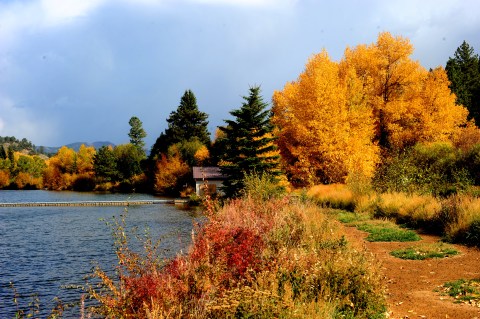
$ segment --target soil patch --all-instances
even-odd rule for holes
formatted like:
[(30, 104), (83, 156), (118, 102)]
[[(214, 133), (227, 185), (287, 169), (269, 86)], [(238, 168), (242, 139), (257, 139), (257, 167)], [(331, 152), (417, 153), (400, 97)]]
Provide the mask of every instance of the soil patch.
[(345, 227), (347, 240), (360, 249), (364, 249), (373, 255), (378, 262), (385, 280), (386, 295), (388, 304), (389, 318), (399, 319), (404, 318), (431, 318), (480, 319), (480, 308), (462, 303), (454, 303), (454, 299), (448, 296), (442, 296), (440, 292), (434, 291), (446, 282), (461, 279), (469, 279), (480, 278), (480, 250), (466, 247), (459, 245), (453, 245), (461, 254), (451, 257), (438, 259), (416, 260), (403, 260), (390, 255), (390, 251), (408, 247), (422, 242), (429, 243), (440, 241), (440, 237), (421, 234), (422, 240), (415, 242), (369, 242), (364, 239), (368, 234), (353, 227)]

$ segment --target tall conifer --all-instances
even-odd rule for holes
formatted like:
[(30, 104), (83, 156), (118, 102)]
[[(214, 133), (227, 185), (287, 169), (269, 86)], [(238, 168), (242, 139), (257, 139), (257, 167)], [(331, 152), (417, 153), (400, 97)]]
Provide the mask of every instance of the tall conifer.
[(473, 118), (478, 126), (480, 125), (480, 68), (479, 56), (474, 53), (474, 49), (467, 43), (464, 41), (456, 50), (453, 58), (450, 57), (446, 65), (446, 69), (450, 83), (451, 81), (450, 88), (457, 97), (456, 103), (462, 105), (468, 109), (470, 118)]
[(222, 143), (225, 147), (221, 159), (222, 164), (221, 167), (222, 173), (228, 177), (224, 184), (223, 191), (227, 197), (234, 197), (239, 195), (244, 186), (244, 176), (254, 173), (260, 175), (266, 173), (274, 175), (279, 175), (278, 166), (279, 156), (275, 154), (276, 147), (273, 142), (273, 127), (270, 121), (271, 112), (268, 108), (268, 104), (264, 102), (260, 94), (260, 87), (251, 87), (249, 96), (243, 97), (245, 101), (241, 107), (229, 113), (236, 118), (233, 120), (225, 120), (226, 126), (219, 128), (225, 134), (222, 139)]
[(167, 129), (158, 137), (152, 148), (150, 156), (152, 158), (158, 157), (161, 152), (165, 154), (170, 146), (177, 143), (191, 140), (194, 138), (198, 139), (204, 145), (209, 146), (210, 142), (210, 135), (207, 128), (208, 122), (207, 120), (208, 116), (206, 113), (199, 111), (195, 95), (191, 90), (187, 90), (182, 97), (179, 105), (176, 111), (171, 112), (169, 118), (167, 119), (168, 125)]

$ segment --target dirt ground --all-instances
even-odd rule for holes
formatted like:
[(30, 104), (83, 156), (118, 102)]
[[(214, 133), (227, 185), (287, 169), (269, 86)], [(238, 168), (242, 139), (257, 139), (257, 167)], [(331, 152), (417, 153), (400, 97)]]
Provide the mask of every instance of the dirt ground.
[(436, 242), (441, 239), (434, 236), (420, 234), (423, 241), (402, 243), (396, 242), (368, 242), (364, 240), (367, 234), (352, 227), (345, 227), (346, 237), (352, 243), (372, 254), (379, 263), (386, 283), (386, 293), (389, 310), (388, 311), (389, 318), (395, 319), (406, 318), (441, 318), (470, 319), (475, 318), (480, 319), (480, 308), (471, 305), (454, 303), (452, 297), (444, 296), (434, 290), (446, 282), (459, 279), (467, 279), (480, 278), (480, 250), (455, 245), (460, 254), (453, 257), (439, 259), (417, 260), (404, 260), (394, 257), (389, 254), (392, 250), (403, 248), (425, 242)]

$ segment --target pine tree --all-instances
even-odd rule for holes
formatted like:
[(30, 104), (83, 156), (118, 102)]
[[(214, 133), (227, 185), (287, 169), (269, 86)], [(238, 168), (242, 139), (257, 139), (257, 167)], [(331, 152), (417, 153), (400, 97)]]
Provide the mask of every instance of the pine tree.
[(275, 153), (276, 147), (273, 143), (274, 139), (273, 134), (273, 127), (270, 121), (271, 111), (267, 109), (268, 104), (264, 102), (260, 94), (260, 87), (251, 87), (249, 97), (243, 97), (245, 101), (240, 109), (233, 110), (229, 113), (236, 118), (233, 120), (225, 120), (227, 125), (219, 128), (224, 134), (221, 144), (226, 146), (221, 157), (221, 169), (223, 174), (227, 176), (227, 180), (224, 183), (223, 191), (226, 197), (234, 197), (239, 195), (244, 186), (244, 177), (253, 173), (261, 175), (265, 173), (275, 175), (279, 175), (278, 166), (279, 156)]
[(93, 163), (95, 173), (96, 177), (102, 179), (106, 181), (118, 181), (119, 173), (117, 169), (116, 157), (111, 146), (102, 146), (97, 152), (94, 156)]
[(172, 112), (167, 120), (168, 123), (168, 127), (157, 139), (151, 150), (150, 158), (158, 157), (161, 153), (165, 154), (170, 146), (177, 143), (192, 140), (190, 139), (195, 138), (208, 147), (210, 143), (210, 135), (207, 128), (208, 124), (207, 120), (208, 116), (206, 113), (199, 111), (194, 93), (191, 90), (187, 90), (182, 97), (177, 110)]
[(128, 135), (130, 138), (130, 143), (134, 145), (141, 153), (145, 154), (144, 147), (145, 147), (145, 143), (143, 140), (147, 135), (143, 128), (142, 123), (138, 117), (133, 116), (129, 121), (129, 126), (130, 124), (131, 128)]
[(5, 149), (3, 145), (0, 145), (0, 160), (5, 159), (7, 159), (7, 151), (6, 153)]
[(453, 58), (450, 57), (446, 65), (446, 69), (450, 83), (450, 89), (456, 94), (457, 98), (456, 102), (469, 110), (469, 116), (475, 120), (477, 126), (480, 125), (480, 68), (479, 56), (473, 52), (475, 50), (464, 41), (456, 50)]

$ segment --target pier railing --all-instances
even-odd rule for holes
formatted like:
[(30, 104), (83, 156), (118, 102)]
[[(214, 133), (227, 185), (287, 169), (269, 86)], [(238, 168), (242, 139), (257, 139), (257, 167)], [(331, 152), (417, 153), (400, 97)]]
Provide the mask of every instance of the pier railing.
[(124, 206), (143, 205), (166, 204), (184, 204), (187, 202), (185, 200), (171, 199), (163, 199), (159, 200), (143, 200), (121, 201), (79, 201), (57, 202), (28, 202), (6, 203), (0, 203), (0, 207), (60, 207), (64, 206), (68, 207), (77, 206)]

